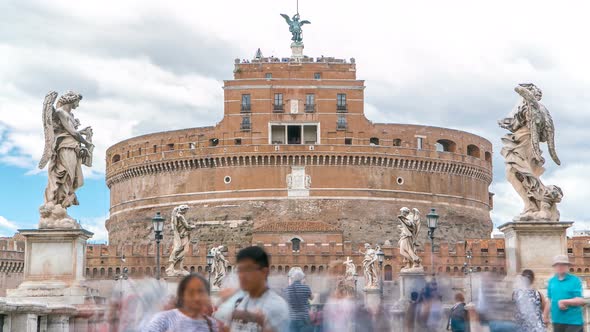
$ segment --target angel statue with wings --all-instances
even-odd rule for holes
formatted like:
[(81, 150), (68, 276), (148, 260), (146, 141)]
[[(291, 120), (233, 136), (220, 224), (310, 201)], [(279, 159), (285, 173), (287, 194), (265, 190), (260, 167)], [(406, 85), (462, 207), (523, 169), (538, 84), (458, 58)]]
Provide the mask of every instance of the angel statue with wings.
[[(45, 190), (44, 203), (40, 208), (41, 217), (38, 228), (80, 228), (79, 224), (72, 218), (67, 215), (66, 209), (72, 205), (79, 205), (75, 191), (83, 185), (83, 177), (81, 165), (92, 166), (92, 157), (94, 146), (92, 142), (92, 128), (88, 127), (78, 131), (80, 121), (74, 117), (73, 110), (77, 108), (83, 96), (70, 90), (58, 98), (58, 92), (51, 91), (46, 96), (44, 101), (42, 118), (44, 127), (45, 145), (43, 154), (38, 166), (41, 169), (48, 165), (48, 183)], [(57, 99), (57, 105), (53, 105)]]
[(292, 18), (292, 19), (286, 14), (280, 14), (286, 21), (289, 26), (289, 31), (290, 31), (292, 35), (292, 39), (291, 40), (296, 43), (301, 43), (302, 41), (302, 31), (301, 27), (305, 24), (310, 24), (312, 23), (307, 20), (301, 20), (300, 22), (300, 17), (299, 13), (296, 13)]
[(418, 269), (422, 270), (421, 260), (416, 253), (416, 249), (418, 245), (417, 241), (421, 226), (420, 216), (420, 212), (415, 208), (411, 210), (405, 206), (400, 209), (400, 214), (398, 218), (400, 222), (399, 228), (401, 233), (399, 242), (400, 254), (403, 258), (404, 266), (401, 271)]
[(549, 112), (540, 101), (542, 97), (542, 91), (532, 83), (518, 85), (515, 90), (521, 97), (516, 106), (508, 116), (498, 122), (499, 126), (511, 132), (502, 137), (503, 148), (500, 153), (505, 159), (506, 174), (507, 178), (524, 202), (524, 210), (515, 220), (542, 221), (559, 221), (559, 213), (556, 206), (563, 196), (561, 189), (553, 185), (546, 186), (541, 182), (540, 177), (544, 172), (543, 166), (545, 162), (540, 147), (540, 142), (546, 142), (550, 156), (556, 164), (561, 165), (556, 152), (554, 139), (555, 131), (553, 121)]
[(229, 262), (225, 257), (223, 253), (224, 249), (224, 245), (220, 245), (220, 246), (212, 248), (210, 251), (214, 258), (214, 262), (211, 268), (211, 272), (214, 276), (214, 280), (212, 284), (212, 289), (220, 289), (222, 286), (222, 282), (226, 275)]

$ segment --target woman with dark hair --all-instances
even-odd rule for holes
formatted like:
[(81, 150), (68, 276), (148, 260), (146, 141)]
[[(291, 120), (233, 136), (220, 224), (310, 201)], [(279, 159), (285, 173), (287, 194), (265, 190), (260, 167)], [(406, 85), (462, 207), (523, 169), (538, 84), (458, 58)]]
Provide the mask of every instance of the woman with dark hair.
[(144, 331), (151, 332), (185, 332), (218, 332), (217, 322), (212, 318), (207, 315), (210, 306), (209, 289), (209, 284), (205, 278), (198, 274), (192, 274), (183, 278), (178, 285), (176, 309), (161, 312), (155, 316)]
[(533, 286), (535, 276), (532, 270), (524, 269), (521, 274), (521, 277), (523, 285), (514, 291), (513, 296), (516, 306), (515, 320), (519, 327), (518, 331), (527, 332), (542, 332), (546, 331), (545, 323), (543, 320), (543, 310), (546, 305), (546, 301), (542, 294), (537, 290)]

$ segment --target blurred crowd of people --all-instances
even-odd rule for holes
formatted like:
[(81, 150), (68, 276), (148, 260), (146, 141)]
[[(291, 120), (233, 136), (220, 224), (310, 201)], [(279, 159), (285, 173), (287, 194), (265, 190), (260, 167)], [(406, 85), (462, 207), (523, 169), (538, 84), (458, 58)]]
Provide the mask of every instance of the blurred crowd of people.
[[(269, 287), (269, 257), (262, 247), (254, 246), (242, 249), (237, 255), (235, 272), (240, 286), (221, 288), (212, 299), (209, 281), (199, 274), (190, 274), (179, 281), (175, 298), (164, 301), (167, 289), (151, 292), (151, 296), (139, 294), (114, 303), (110, 315), (109, 331), (121, 332), (126, 331), (164, 332), (173, 331), (220, 332), (322, 332), (391, 331), (485, 331), (498, 332), (510, 331), (536, 332), (547, 331), (550, 325), (555, 332), (577, 332), (584, 331), (582, 282), (579, 278), (569, 273), (568, 256), (556, 256), (554, 262), (555, 275), (548, 281), (546, 295), (535, 287), (535, 271), (525, 269), (517, 279), (486, 273), (482, 274), (467, 303), (464, 294), (457, 292), (452, 299), (435, 278), (425, 281), (424, 287), (412, 291), (406, 299), (386, 299), (373, 304), (343, 278), (344, 268), (343, 262), (334, 262), (328, 270), (328, 287), (312, 290), (307, 283), (305, 274), (300, 267), (292, 267), (288, 274), (288, 287), (278, 290)], [(153, 303), (165, 303), (160, 306)]]

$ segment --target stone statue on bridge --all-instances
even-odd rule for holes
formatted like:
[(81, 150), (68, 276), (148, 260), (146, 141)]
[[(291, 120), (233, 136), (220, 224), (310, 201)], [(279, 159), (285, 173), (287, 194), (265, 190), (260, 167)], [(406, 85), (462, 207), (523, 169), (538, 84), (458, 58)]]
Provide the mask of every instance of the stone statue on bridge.
[[(70, 90), (58, 98), (58, 92), (50, 91), (45, 97), (43, 107), (42, 118), (44, 130), (45, 144), (43, 154), (38, 166), (41, 169), (48, 165), (48, 182), (44, 196), (44, 204), (39, 208), (41, 217), (39, 224), (39, 229), (56, 228), (76, 229), (80, 228), (79, 224), (67, 214), (66, 208), (79, 204), (75, 191), (83, 185), (82, 165), (92, 167), (92, 158), (94, 146), (92, 142), (93, 131), (91, 127), (86, 127), (79, 131), (80, 121), (74, 117), (73, 110), (77, 108), (83, 96)], [(57, 99), (57, 105), (52, 106)]]
[(225, 278), (227, 271), (227, 267), (229, 263), (223, 254), (224, 246), (220, 244), (220, 246), (212, 248), (210, 251), (214, 259), (213, 260), (212, 270), (211, 273), (213, 274), (214, 278), (212, 285), (212, 289), (217, 290), (221, 288), (224, 277)]
[(179, 205), (173, 209), (170, 221), (173, 232), (173, 247), (169, 259), (169, 265), (166, 270), (167, 276), (182, 276), (187, 275), (190, 273), (183, 269), (183, 262), (185, 257), (186, 247), (190, 240), (190, 231), (197, 227), (189, 224), (186, 219), (185, 215), (189, 208), (187, 205)]
[(403, 272), (423, 272), (423, 267), (421, 264), (421, 260), (416, 252), (418, 245), (417, 241), (421, 226), (420, 213), (415, 207), (411, 212), (410, 209), (406, 207), (401, 207), (398, 219), (400, 222), (399, 228), (401, 233), (399, 242), (400, 254), (403, 258), (404, 265), (401, 270)]
[(544, 185), (539, 177), (545, 172), (543, 166), (545, 162), (540, 147), (540, 142), (546, 142), (551, 159), (559, 166), (560, 162), (556, 152), (554, 139), (555, 131), (553, 121), (549, 112), (540, 101), (542, 97), (542, 91), (532, 83), (516, 85), (515, 90), (520, 96), (519, 102), (508, 116), (498, 122), (499, 126), (511, 132), (502, 137), (503, 147), (500, 154), (505, 158), (506, 175), (507, 179), (512, 185), (524, 203), (524, 209), (520, 215), (515, 217), (515, 221), (559, 221), (560, 216), (556, 204), (561, 201), (564, 192), (556, 185)]
[(365, 256), (362, 262), (365, 280), (365, 289), (379, 289), (378, 270), (376, 265), (378, 260), (377, 254), (376, 254), (379, 249), (378, 245), (374, 250), (369, 243), (365, 243), (365, 252), (361, 251), (359, 252)]

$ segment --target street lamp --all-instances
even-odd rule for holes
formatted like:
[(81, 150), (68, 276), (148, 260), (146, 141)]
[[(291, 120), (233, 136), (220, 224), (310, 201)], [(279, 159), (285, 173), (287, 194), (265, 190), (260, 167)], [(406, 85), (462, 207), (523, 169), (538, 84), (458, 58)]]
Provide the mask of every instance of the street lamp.
[(209, 251), (206, 257), (206, 262), (208, 269), (208, 281), (210, 285), (211, 273), (212, 269), (211, 268), (213, 264), (214, 258), (213, 254)]
[(435, 275), (434, 262), (434, 233), (437, 227), (438, 223), (439, 216), (436, 213), (435, 209), (433, 208), (432, 208), (429, 214), (426, 215), (428, 229), (428, 235), (431, 241), (431, 265), (432, 273), (433, 277)]
[(472, 291), (472, 277), (473, 269), (471, 265), (472, 256), (472, 252), (469, 248), (466, 252), (466, 256), (467, 262), (464, 263), (465, 270), (465, 274), (469, 274), (470, 297), (470, 302), (474, 301), (473, 300)]
[(155, 231), (156, 249), (156, 279), (159, 280), (160, 278), (160, 242), (163, 238), (162, 234), (164, 223), (164, 219), (158, 211), (155, 216), (152, 218), (154, 233)]
[(357, 288), (358, 274), (355, 272), (353, 276), (354, 284), (354, 295), (356, 299), (357, 293)]
[(380, 295), (382, 299), (383, 297), (383, 269), (384, 253), (379, 247), (379, 249), (376, 253), (378, 259), (380, 274)]

